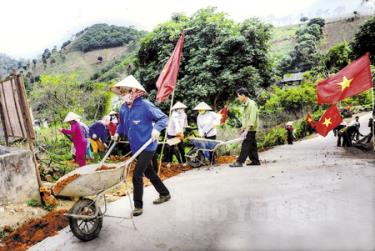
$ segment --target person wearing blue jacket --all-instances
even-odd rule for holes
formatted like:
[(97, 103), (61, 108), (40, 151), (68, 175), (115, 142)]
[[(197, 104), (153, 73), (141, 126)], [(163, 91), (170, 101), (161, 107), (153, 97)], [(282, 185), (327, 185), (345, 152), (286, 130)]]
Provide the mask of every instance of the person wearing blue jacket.
[(89, 136), (94, 139), (100, 139), (103, 144), (107, 144), (110, 136), (108, 127), (109, 123), (109, 116), (104, 116), (101, 120), (94, 122), (89, 128)]
[(143, 174), (149, 179), (159, 194), (159, 198), (152, 203), (157, 204), (161, 204), (171, 199), (170, 193), (157, 174), (151, 164), (152, 160), (157, 148), (160, 132), (167, 127), (168, 121), (168, 117), (162, 111), (149, 101), (143, 98), (146, 92), (142, 85), (131, 75), (113, 86), (111, 90), (115, 93), (122, 96), (124, 101), (120, 110), (120, 117), (114, 140), (118, 141), (120, 136), (127, 136), (133, 154), (137, 152), (151, 137), (154, 141), (144, 149), (139, 155), (133, 175), (132, 179), (133, 183), (133, 197), (135, 209), (133, 211), (133, 216), (140, 216), (143, 212)]

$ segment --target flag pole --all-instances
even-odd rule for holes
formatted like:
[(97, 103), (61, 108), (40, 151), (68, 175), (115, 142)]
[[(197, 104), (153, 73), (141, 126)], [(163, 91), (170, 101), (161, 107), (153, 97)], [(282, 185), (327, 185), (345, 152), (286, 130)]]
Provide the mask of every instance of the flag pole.
[[(374, 84), (373, 82), (372, 93), (372, 109), (371, 116), (374, 120), (375, 101), (374, 103)], [(375, 151), (375, 133), (374, 128), (375, 130), (375, 124), (373, 120), (371, 127), (372, 127), (372, 131), (373, 147), (374, 153)]]
[[(168, 125), (165, 132), (164, 139), (162, 145), (161, 153), (159, 162), (158, 175), (159, 177), (160, 173), (162, 162), (164, 150), (167, 138), (167, 135)], [(174, 100), (174, 96), (176, 87), (175, 87), (172, 93), (172, 97), (171, 100), (169, 113), (168, 118), (172, 117), (171, 116), (172, 108)]]

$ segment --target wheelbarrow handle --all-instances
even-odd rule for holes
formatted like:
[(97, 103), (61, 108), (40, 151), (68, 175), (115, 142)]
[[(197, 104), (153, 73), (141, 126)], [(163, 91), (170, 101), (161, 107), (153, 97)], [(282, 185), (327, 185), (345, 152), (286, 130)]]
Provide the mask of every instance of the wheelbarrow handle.
[(141, 148), (137, 150), (135, 154), (133, 154), (131, 158), (129, 158), (126, 162), (126, 166), (130, 164), (133, 160), (139, 156), (141, 152), (142, 152), (155, 140), (152, 138), (150, 138)]
[(128, 168), (131, 163), (132, 163), (134, 159), (138, 157), (143, 150), (151, 144), (154, 140), (155, 139), (151, 138), (139, 149), (138, 149), (136, 153), (131, 156), (122, 166), (123, 169), (124, 167), (124, 171), (122, 173), (121, 180), (124, 180), (124, 178), (126, 183), (126, 179), (128, 172), (129, 168)]
[(117, 143), (118, 142), (114, 141), (110, 148), (109, 148), (107, 152), (103, 158), (100, 162), (100, 166), (103, 165), (103, 164), (113, 150)]

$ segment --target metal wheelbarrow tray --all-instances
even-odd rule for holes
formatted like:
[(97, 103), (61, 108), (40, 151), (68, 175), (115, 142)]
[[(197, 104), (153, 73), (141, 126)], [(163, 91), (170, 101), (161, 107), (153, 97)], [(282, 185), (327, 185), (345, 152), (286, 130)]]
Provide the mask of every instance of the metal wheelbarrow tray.
[(189, 137), (188, 139), (194, 146), (185, 156), (188, 161), (188, 164), (194, 168), (202, 166), (207, 164), (212, 165), (214, 162), (214, 157), (210, 158), (210, 154), (214, 155), (216, 150), (220, 147), (224, 145), (234, 144), (242, 142), (244, 139), (241, 137), (231, 140), (227, 141), (207, 139), (205, 138)]

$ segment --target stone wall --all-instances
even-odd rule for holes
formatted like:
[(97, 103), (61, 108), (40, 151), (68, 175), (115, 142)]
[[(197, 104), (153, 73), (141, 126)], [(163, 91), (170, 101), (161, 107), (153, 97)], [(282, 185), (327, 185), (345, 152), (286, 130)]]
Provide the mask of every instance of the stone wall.
[(0, 205), (3, 205), (11, 203), (23, 203), (31, 199), (35, 199), (40, 201), (39, 191), (35, 168), (32, 158), (32, 154), (30, 150), (27, 150), (15, 148), (11, 148), (0, 146)]

